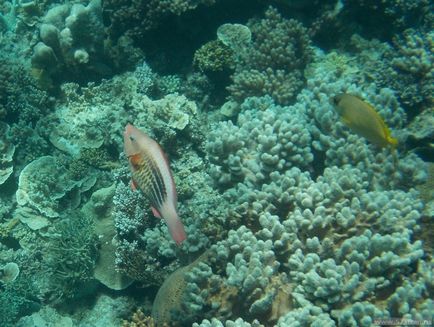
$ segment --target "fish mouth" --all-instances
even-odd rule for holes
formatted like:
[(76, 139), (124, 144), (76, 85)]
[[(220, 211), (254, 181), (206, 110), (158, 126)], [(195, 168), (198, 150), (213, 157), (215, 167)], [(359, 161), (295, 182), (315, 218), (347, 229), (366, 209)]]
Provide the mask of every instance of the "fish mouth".
[(127, 123), (127, 125), (125, 127), (125, 133), (131, 132), (133, 127), (133, 125), (129, 123)]
[(127, 124), (125, 127), (124, 132), (124, 137), (129, 137), (133, 132), (134, 126), (132, 124), (128, 123)]

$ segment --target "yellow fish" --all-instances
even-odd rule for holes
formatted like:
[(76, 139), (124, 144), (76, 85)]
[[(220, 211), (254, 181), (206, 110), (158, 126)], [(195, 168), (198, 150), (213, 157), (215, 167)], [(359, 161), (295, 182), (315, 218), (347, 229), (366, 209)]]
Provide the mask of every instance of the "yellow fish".
[(356, 133), (361, 136), (362, 136), (375, 145), (382, 147), (391, 146), (394, 148), (398, 145), (398, 140), (392, 136), (389, 129), (383, 120), (373, 107), (358, 97), (350, 94), (343, 93), (335, 96), (331, 99), (331, 103), (333, 104), (336, 111), (340, 116), (343, 122)]

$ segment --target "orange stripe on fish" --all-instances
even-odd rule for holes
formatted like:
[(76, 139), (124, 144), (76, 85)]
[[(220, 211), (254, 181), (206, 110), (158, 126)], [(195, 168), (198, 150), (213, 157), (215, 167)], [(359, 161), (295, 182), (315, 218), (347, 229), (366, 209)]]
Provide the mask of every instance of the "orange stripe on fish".
[(164, 219), (169, 229), (170, 234), (177, 244), (179, 244), (186, 239), (184, 227), (178, 216), (176, 208), (177, 204), (177, 195), (175, 185), (166, 156), (157, 142), (131, 124), (127, 124), (125, 128), (124, 137), (124, 151), (129, 161), (133, 181), (143, 192), (151, 204), (153, 213), (156, 217), (160, 217)]

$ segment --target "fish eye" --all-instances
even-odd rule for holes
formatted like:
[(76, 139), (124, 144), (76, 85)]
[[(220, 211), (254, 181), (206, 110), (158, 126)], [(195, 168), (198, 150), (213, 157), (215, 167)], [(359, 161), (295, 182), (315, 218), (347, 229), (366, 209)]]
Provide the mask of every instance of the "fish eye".
[(130, 135), (129, 137), (130, 141), (135, 142), (135, 140), (136, 140), (134, 136)]

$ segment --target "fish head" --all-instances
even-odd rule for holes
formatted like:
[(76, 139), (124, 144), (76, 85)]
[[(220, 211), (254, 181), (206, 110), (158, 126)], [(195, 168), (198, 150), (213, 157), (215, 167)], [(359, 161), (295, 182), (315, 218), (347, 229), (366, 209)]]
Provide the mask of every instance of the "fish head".
[(125, 128), (124, 135), (124, 152), (128, 158), (129, 157), (141, 153), (143, 148), (146, 146), (147, 139), (150, 138), (144, 133), (137, 128), (132, 125), (128, 123)]
[(343, 108), (340, 105), (341, 102), (345, 95), (346, 94), (339, 94), (330, 98), (330, 103), (338, 114), (342, 114), (342, 112)]

